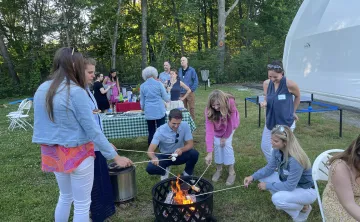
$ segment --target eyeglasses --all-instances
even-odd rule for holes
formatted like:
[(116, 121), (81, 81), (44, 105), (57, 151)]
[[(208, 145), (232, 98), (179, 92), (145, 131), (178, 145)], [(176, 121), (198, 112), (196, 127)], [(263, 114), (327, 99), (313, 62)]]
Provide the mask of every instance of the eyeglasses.
[(178, 133), (176, 134), (175, 143), (178, 143), (178, 139), (179, 135)]
[(267, 70), (273, 70), (277, 72), (282, 72), (283, 70), (283, 68), (279, 65), (268, 64), (267, 66)]
[(286, 134), (285, 127), (282, 125), (277, 125), (276, 124), (275, 129), (281, 131), (279, 132), (284, 133), (287, 138), (287, 132)]

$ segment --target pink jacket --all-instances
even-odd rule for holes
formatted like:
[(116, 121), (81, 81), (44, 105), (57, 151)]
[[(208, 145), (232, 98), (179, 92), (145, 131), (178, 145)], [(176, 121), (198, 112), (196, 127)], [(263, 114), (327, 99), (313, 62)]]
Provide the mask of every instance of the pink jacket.
[(232, 98), (229, 99), (230, 109), (230, 114), (227, 118), (225, 117), (221, 117), (219, 121), (215, 122), (208, 120), (207, 115), (207, 107), (205, 110), (205, 115), (206, 121), (205, 119), (206, 133), (206, 148), (207, 152), (212, 152), (213, 150), (214, 137), (223, 138), (229, 138), (233, 131), (234, 130), (240, 125), (240, 116), (238, 111), (236, 107), (235, 100)]

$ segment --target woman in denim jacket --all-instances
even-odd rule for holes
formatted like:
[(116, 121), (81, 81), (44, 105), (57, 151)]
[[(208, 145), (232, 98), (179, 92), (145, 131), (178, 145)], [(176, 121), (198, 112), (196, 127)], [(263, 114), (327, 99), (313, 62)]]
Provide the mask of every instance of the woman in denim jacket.
[(73, 221), (89, 221), (89, 211), (91, 200), (91, 192), (93, 184), (94, 170), (94, 145), (105, 152), (102, 154), (108, 159), (113, 159), (119, 165), (123, 167), (129, 166), (133, 163), (128, 159), (124, 157), (120, 157), (101, 131), (93, 117), (93, 112), (89, 103), (89, 99), (86, 89), (86, 81), (84, 67), (84, 61), (82, 55), (69, 48), (60, 48), (56, 53), (54, 57), (52, 74), (49, 80), (40, 85), (35, 94), (34, 99), (34, 125), (33, 142), (41, 145), (42, 170), (46, 172), (54, 172), (60, 190), (60, 194), (55, 212), (55, 221), (68, 221), (72, 201), (74, 204), (74, 212)]
[(258, 188), (261, 190), (269, 190), (272, 194), (272, 200), (277, 210), (283, 210), (291, 216), (294, 221), (306, 221), (306, 220), (312, 209), (310, 205), (316, 200), (316, 192), (314, 188), (314, 183), (312, 179), (311, 163), (308, 157), (301, 147), (293, 133), (288, 126), (278, 125), (271, 130), (271, 140), (274, 150), (272, 153), (272, 157), (267, 165), (256, 172), (251, 176), (249, 176), (244, 179), (245, 188), (254, 181), (259, 180)]

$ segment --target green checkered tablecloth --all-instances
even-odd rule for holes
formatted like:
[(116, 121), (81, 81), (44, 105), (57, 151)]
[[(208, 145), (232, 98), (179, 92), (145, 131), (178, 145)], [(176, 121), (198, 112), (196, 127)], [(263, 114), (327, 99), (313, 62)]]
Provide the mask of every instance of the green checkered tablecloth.
[[(123, 138), (127, 138), (143, 136), (148, 136), (147, 123), (143, 115), (139, 114), (132, 115), (119, 115), (115, 114), (114, 116), (110, 117), (105, 114), (99, 114), (104, 134), (108, 139)], [(196, 125), (191, 117), (189, 112), (183, 112), (183, 121), (186, 121), (190, 126), (192, 133), (196, 129)], [(166, 122), (168, 122), (168, 118), (166, 115)]]

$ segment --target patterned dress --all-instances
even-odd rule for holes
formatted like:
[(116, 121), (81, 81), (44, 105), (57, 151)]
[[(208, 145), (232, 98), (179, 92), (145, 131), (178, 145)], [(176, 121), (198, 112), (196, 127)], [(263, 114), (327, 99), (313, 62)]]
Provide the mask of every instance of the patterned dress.
[[(337, 165), (338, 164), (342, 162), (345, 163), (343, 160), (339, 159), (333, 162), (330, 168), (329, 173), (329, 179), (326, 188), (324, 189), (322, 202), (323, 204), (323, 208), (325, 217), (327, 222), (355, 222), (356, 220), (350, 216), (340, 203), (336, 194), (334, 186), (332, 183), (331, 177), (335, 174), (335, 169)], [(360, 204), (360, 184), (356, 183), (352, 178), (352, 188), (354, 195), (355, 201), (359, 206)]]

